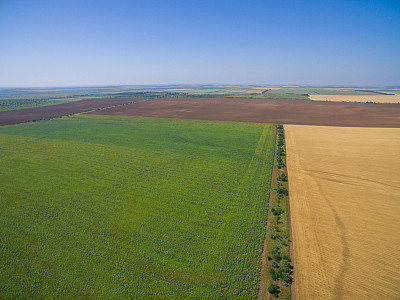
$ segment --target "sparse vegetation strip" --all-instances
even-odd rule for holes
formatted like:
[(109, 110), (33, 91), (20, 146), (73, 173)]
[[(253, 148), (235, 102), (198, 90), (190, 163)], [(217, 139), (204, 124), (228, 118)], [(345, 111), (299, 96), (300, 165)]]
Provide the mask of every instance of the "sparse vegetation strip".
[(277, 128), (278, 137), (277, 141), (276, 158), (277, 166), (278, 170), (277, 185), (275, 189), (277, 196), (277, 202), (275, 206), (271, 206), (271, 215), (273, 227), (270, 228), (269, 232), (271, 240), (275, 241), (274, 245), (267, 259), (272, 262), (269, 272), (274, 282), (269, 285), (268, 290), (275, 298), (279, 298), (280, 292), (283, 287), (289, 287), (292, 283), (292, 267), (290, 253), (290, 239), (288, 207), (288, 190), (286, 166), (286, 155), (283, 125), (278, 125)]
[(283, 125), (277, 125), (277, 137), (275, 155), (275, 161), (272, 176), (272, 184), (274, 187), (270, 193), (268, 213), (268, 221), (266, 229), (266, 240), (264, 244), (263, 262), (262, 266), (260, 287), (258, 299), (269, 299), (273, 298), (286, 299), (291, 299), (292, 271), (293, 267), (291, 261), (290, 242), (291, 244), (289, 225), (289, 210), (288, 188), (286, 166), (286, 156)]

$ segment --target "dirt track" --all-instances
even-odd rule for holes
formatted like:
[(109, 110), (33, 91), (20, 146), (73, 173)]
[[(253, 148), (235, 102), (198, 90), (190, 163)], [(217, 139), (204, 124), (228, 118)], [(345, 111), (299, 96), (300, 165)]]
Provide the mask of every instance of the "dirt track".
[(166, 99), (154, 99), (129, 105), (93, 112), (93, 114), (124, 116), (134, 116), (189, 119), (208, 120), (231, 121), (286, 124), (311, 125), (334, 126), (361, 127), (400, 127), (400, 104), (375, 104), (330, 102), (295, 100), (240, 99), (208, 98), (170, 98)]
[(41, 107), (18, 110), (0, 112), (0, 125), (8, 125), (21, 123), (36, 120), (45, 119), (63, 116), (101, 108), (110, 106), (119, 105), (135, 101), (144, 100), (141, 98), (119, 97), (121, 98), (105, 98), (84, 100), (73, 102)]

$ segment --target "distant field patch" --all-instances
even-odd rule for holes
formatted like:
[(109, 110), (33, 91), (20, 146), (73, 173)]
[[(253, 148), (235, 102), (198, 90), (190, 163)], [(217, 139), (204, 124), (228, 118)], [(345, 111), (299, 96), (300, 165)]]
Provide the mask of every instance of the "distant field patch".
[(237, 98), (233, 99), (221, 98), (204, 98), (190, 97), (172, 98), (152, 99), (123, 106), (116, 107), (89, 113), (96, 115), (131, 116), (207, 120), (241, 122), (311, 125), (336, 126), (363, 126), (386, 127), (400, 127), (400, 105), (384, 104), (348, 103), (278, 99), (259, 99)]
[(275, 126), (261, 124), (143, 118), (81, 115), (44, 122), (0, 128), (0, 299), (18, 298), (171, 299), (254, 299), (257, 295), (260, 270), (260, 261), (266, 221), (266, 213), (275, 140)]
[(0, 111), (7, 111), (23, 109), (30, 108), (61, 104), (63, 103), (70, 102), (72, 101), (64, 100), (58, 100), (38, 99), (0, 99)]
[(124, 97), (118, 97), (114, 98), (109, 98), (89, 99), (54, 105), (39, 107), (8, 111), (0, 111), (0, 125), (8, 125), (29, 122), (36, 122), (42, 120), (48, 120), (54, 118), (80, 113), (87, 111), (98, 110), (109, 107), (113, 107), (144, 100), (144, 98)]
[(375, 95), (310, 95), (310, 100), (323, 101), (356, 102), (362, 102), (389, 103), (400, 103), (400, 94), (390, 95), (383, 95), (377, 94)]
[(295, 287), (297, 299), (396, 299), (400, 296), (400, 199), (400, 129), (327, 127), (285, 125), (290, 206), (292, 223), (295, 273)]

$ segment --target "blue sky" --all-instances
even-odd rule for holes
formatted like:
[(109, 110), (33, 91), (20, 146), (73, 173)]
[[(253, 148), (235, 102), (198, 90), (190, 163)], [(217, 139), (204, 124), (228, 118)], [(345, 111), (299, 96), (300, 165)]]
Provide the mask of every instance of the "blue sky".
[(99, 0), (0, 0), (0, 87), (34, 86), (69, 86), (143, 84), (298, 84), (307, 85), (382, 86), (400, 85), (400, 1), (314, 1), (196, 0), (192, 1), (150, 0), (145, 1)]

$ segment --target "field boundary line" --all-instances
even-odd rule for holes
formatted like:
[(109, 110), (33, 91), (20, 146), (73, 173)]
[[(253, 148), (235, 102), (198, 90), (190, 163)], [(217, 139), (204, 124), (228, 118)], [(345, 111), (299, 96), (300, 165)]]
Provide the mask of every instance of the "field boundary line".
[[(270, 211), (269, 213), (270, 205), (270, 201), (272, 197), (273, 189), (270, 188), (269, 195), (267, 201), (267, 205), (266, 209), (267, 213), (267, 221), (265, 225), (264, 234), (263, 247), (261, 257), (260, 272), (258, 292), (257, 299), (260, 300), (264, 299), (263, 294), (266, 294), (267, 290), (266, 289), (266, 284), (263, 284), (263, 280), (267, 279), (263, 275), (266, 268), (266, 264), (267, 254), (266, 252), (268, 236), (268, 232), (270, 217)], [(276, 173), (275, 166), (276, 155), (277, 145), (277, 130), (275, 127), (275, 135), (274, 152), (273, 165), (271, 169), (270, 187), (272, 187), (275, 182)]]
[(275, 148), (270, 184), (272, 188), (270, 190), (267, 209), (267, 217), (265, 226), (263, 248), (261, 259), (259, 278), (259, 287), (257, 299), (259, 300), (280, 298), (278, 299), (296, 299), (293, 289), (293, 264), (291, 230), (290, 225), (288, 185), (286, 162), (286, 146), (283, 125), (276, 125)]
[[(290, 246), (290, 257), (294, 266), (295, 263), (294, 256), (293, 234), (292, 221), (291, 206), (291, 202), (290, 191), (287, 197), (287, 202), (288, 218), (289, 236), (291, 241)], [(296, 300), (296, 295), (295, 282), (296, 278), (295, 273), (296, 275), (296, 269), (293, 269), (293, 275), (292, 273), (293, 282), (291, 286), (291, 300)], [(288, 156), (286, 138), (286, 134), (285, 136), (285, 141), (284, 145), (286, 156), (286, 167), (285, 165), (288, 182), (287, 180), (288, 189), (289, 187), (289, 178), (288, 165), (287, 167), (288, 161)], [(285, 133), (285, 125), (283, 129)]]

